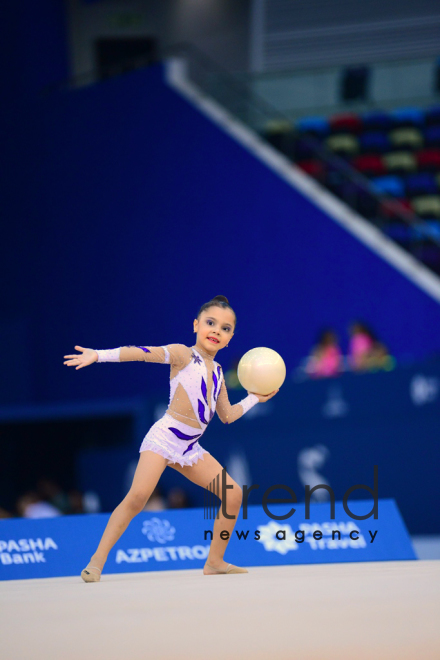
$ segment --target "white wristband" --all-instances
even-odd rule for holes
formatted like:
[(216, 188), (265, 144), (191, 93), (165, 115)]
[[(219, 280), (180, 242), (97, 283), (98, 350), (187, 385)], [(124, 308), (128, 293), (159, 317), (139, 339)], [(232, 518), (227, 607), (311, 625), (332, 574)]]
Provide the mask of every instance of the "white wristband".
[(243, 414), (245, 414), (251, 408), (256, 404), (260, 402), (258, 398), (255, 394), (251, 393), (245, 398), (241, 401), (240, 402), (243, 408)]
[(95, 349), (98, 355), (98, 359), (97, 362), (120, 362), (120, 352), (121, 348), (102, 350), (97, 350)]

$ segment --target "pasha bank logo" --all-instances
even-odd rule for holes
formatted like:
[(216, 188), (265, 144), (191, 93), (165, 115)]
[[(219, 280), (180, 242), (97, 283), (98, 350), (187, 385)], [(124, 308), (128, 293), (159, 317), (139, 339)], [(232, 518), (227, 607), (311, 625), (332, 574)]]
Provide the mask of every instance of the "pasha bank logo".
[(149, 540), (153, 542), (155, 541), (163, 544), (174, 539), (176, 530), (168, 520), (155, 517), (143, 522), (142, 533), (146, 535)]

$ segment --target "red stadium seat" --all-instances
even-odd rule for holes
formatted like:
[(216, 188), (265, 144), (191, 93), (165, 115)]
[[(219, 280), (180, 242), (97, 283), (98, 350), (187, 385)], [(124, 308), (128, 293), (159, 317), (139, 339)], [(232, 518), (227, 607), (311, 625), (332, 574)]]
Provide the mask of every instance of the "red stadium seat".
[(419, 170), (430, 171), (435, 171), (440, 170), (440, 149), (431, 148), (433, 149), (426, 149), (418, 152), (416, 155)]
[(402, 216), (405, 212), (413, 214), (413, 210), (410, 201), (407, 199), (393, 199), (391, 198), (382, 200), (380, 208), (380, 215), (385, 218), (390, 220), (398, 218)]
[(333, 115), (330, 119), (330, 128), (333, 133), (338, 132), (342, 132), (359, 133), (362, 129), (362, 121), (360, 117), (356, 114), (352, 113), (340, 113), (342, 114)]
[(358, 170), (367, 176), (381, 176), (386, 172), (386, 168), (382, 159), (380, 156), (371, 154), (369, 155), (362, 155), (355, 157), (352, 161), (352, 165)]
[(303, 171), (314, 178), (319, 180), (323, 180), (325, 176), (325, 169), (324, 165), (321, 161), (315, 160), (307, 160), (296, 163)]

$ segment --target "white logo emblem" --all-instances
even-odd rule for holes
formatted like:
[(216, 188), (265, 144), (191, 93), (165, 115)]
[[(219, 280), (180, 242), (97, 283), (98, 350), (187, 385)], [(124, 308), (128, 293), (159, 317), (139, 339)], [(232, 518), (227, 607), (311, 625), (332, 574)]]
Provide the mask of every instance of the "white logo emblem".
[(418, 374), (413, 377), (410, 386), (410, 392), (412, 400), (415, 405), (422, 405), (433, 401), (437, 398), (439, 389), (439, 379), (435, 377), (428, 377)]
[(343, 417), (347, 415), (349, 411), (349, 405), (343, 396), (342, 389), (338, 386), (334, 385), (329, 388), (327, 394), (328, 398), (322, 408), (322, 413), (324, 417), (331, 418)]
[(165, 543), (174, 539), (176, 529), (170, 525), (169, 521), (154, 517), (149, 520), (144, 521), (142, 529), (142, 533), (145, 534), (150, 541), (156, 541), (160, 543)]
[[(295, 540), (295, 536), (290, 526), (291, 525), (281, 525), (271, 520), (270, 524), (258, 526), (260, 533), (260, 537), (259, 542), (263, 543), (265, 550), (270, 551), (275, 551), (283, 555), (287, 554), (291, 550), (298, 550), (298, 544)], [(279, 538), (276, 537), (276, 533), (282, 530), (285, 534), (285, 541), (284, 538), (284, 534), (279, 534)]]
[[(304, 486), (309, 485), (311, 489), (321, 484), (330, 486), (329, 482), (317, 471), (322, 468), (330, 454), (329, 449), (324, 445), (319, 444), (313, 447), (305, 448), (299, 452), (297, 461), (298, 463), (298, 472), (299, 478)], [(311, 502), (320, 502), (327, 501), (330, 497), (329, 492), (325, 489), (321, 488), (312, 493), (311, 498)]]

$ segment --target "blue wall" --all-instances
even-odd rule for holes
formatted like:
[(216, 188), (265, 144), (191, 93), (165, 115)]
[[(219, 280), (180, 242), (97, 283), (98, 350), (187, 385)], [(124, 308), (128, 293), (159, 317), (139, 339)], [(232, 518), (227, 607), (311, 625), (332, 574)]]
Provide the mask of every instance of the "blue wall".
[(290, 371), (309, 350), (322, 324), (334, 325), (344, 337), (347, 323), (358, 315), (371, 322), (397, 359), (418, 359), (440, 350), (440, 306), (352, 237), (162, 83), (161, 67), (154, 67), (89, 87), (33, 100), (31, 124), (20, 126), (24, 134), (18, 144), (18, 168), (9, 178), (7, 235), (8, 285), (2, 296), (2, 318), (7, 336), (12, 321), (20, 323), (22, 341), (16, 358), (25, 374), (16, 389), (3, 386), (1, 401), (42, 401), (98, 398), (148, 393), (159, 379), (165, 388), (168, 376), (160, 365), (98, 365), (78, 372), (63, 366), (63, 354), (73, 351), (74, 344), (99, 348), (139, 343), (155, 345), (174, 342), (193, 344), (192, 323), (201, 304), (220, 292), (228, 297), (239, 318), (234, 344), (219, 357), (223, 365), (255, 346), (267, 345), (281, 353)]

